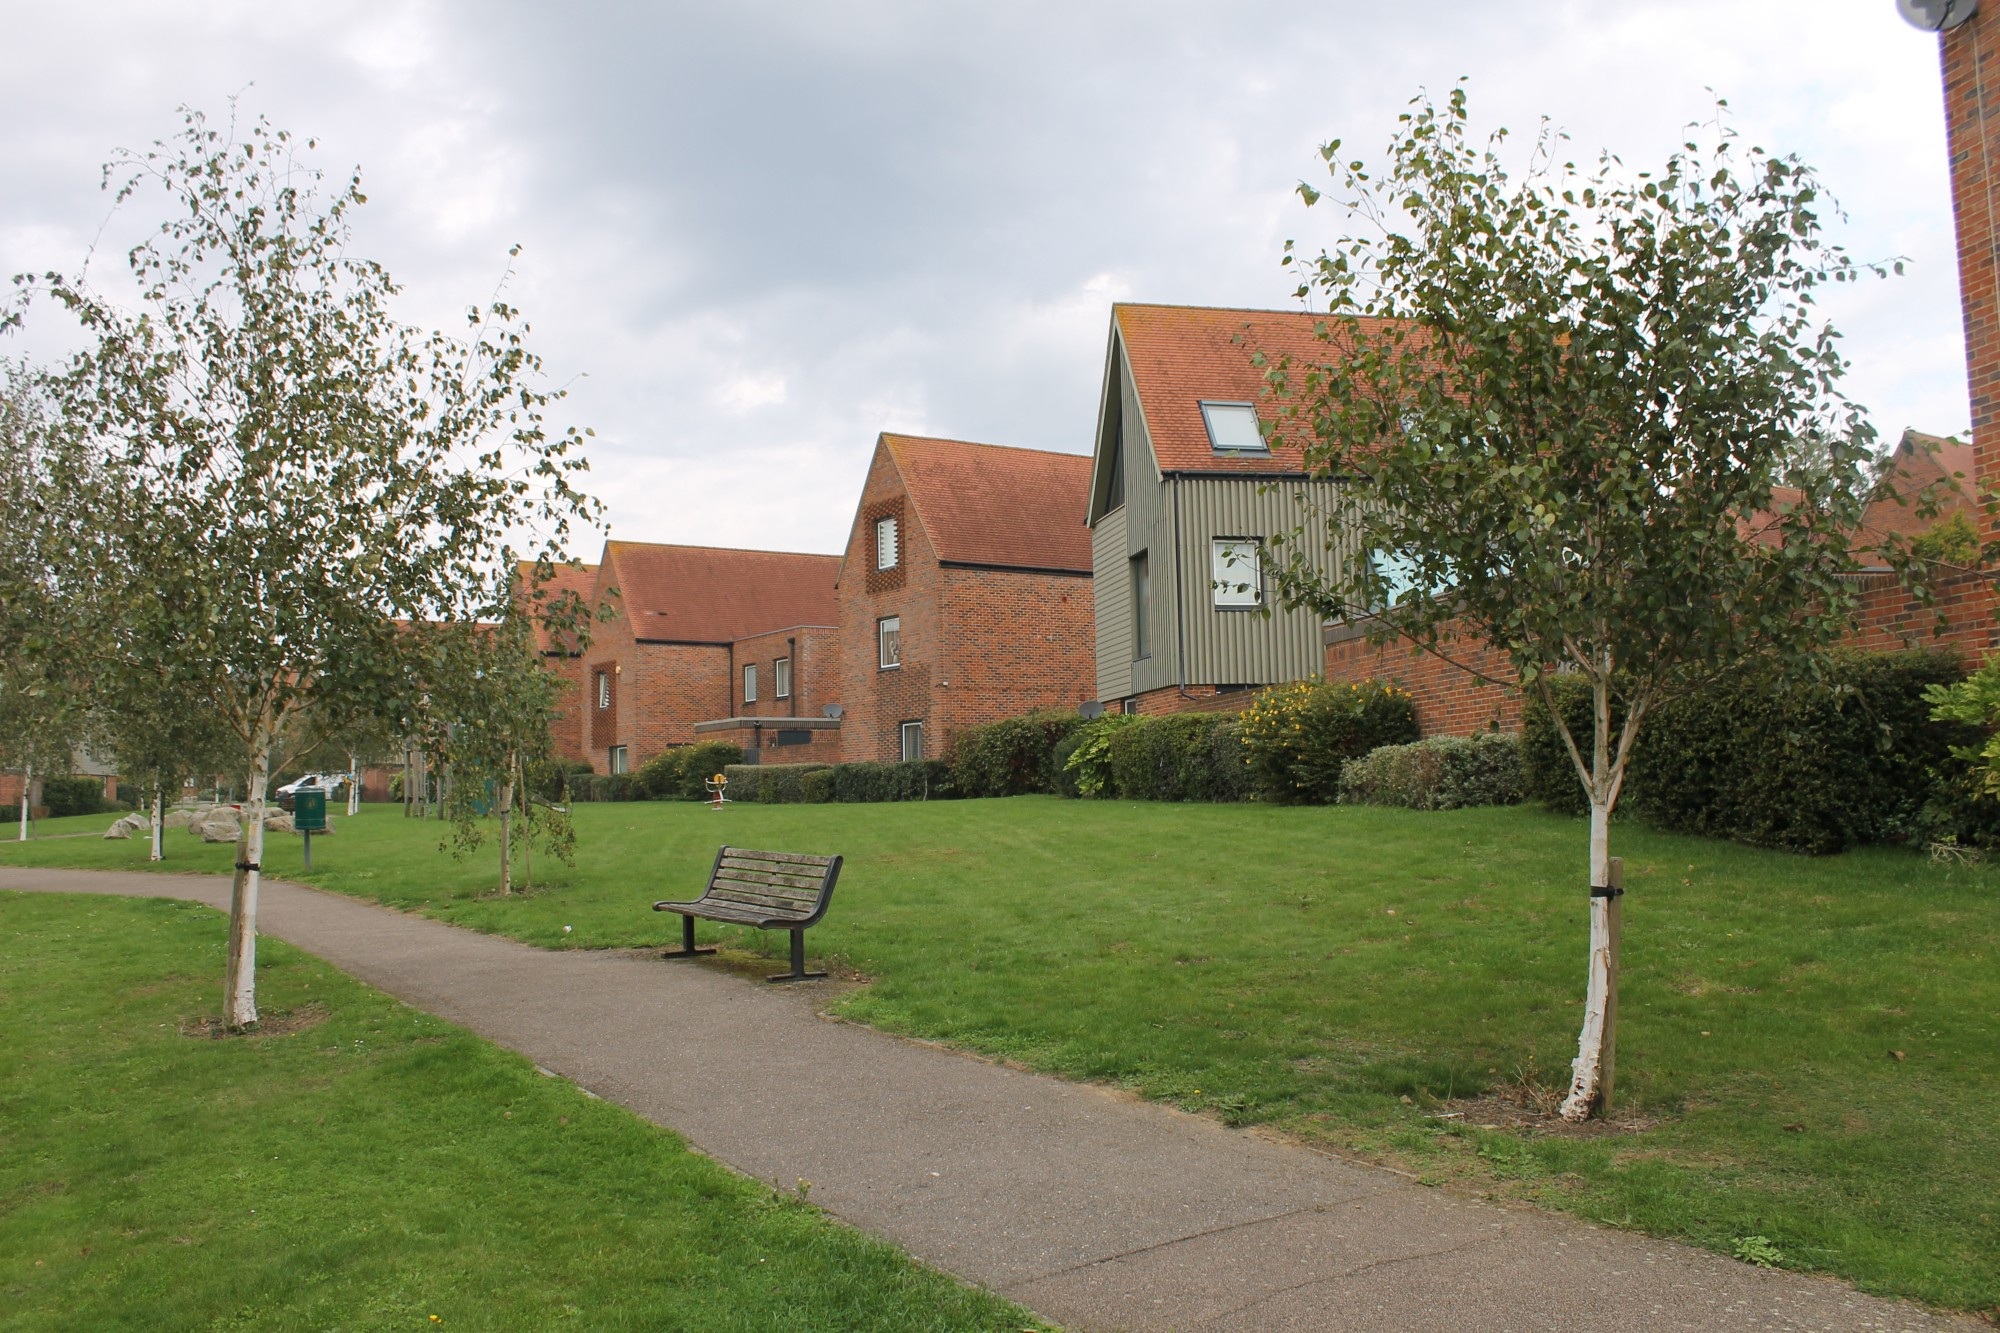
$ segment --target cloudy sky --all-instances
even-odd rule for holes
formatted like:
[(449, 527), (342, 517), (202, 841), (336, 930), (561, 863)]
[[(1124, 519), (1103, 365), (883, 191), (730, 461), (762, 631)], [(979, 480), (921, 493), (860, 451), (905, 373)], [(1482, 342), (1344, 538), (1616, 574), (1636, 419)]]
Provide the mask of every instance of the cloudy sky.
[[(1376, 159), (1410, 96), (1469, 76), (1475, 122), (1529, 131), (1545, 116), (1567, 130), (1579, 156), (1610, 148), (1635, 168), (1657, 163), (1722, 95), (1743, 138), (1814, 163), (1850, 216), (1836, 234), (1859, 258), (1908, 257), (1908, 276), (1842, 292), (1824, 308), (1846, 335), (1851, 389), (1884, 431), (1962, 432), (1967, 419), (1936, 40), (1901, 24), (1890, 0), (1747, 6), (1736, 0), (1417, 0), (1409, 2), (808, 0), (644, 4), (101, 2), (30, 4), (9, 5), (9, 75), (0, 92), (0, 272), (76, 267), (107, 222), (98, 171), (110, 151), (171, 135), (180, 103), (225, 115), (229, 98), (320, 144), (319, 161), (334, 174), (359, 164), (372, 202), (359, 217), (355, 250), (383, 261), (408, 287), (408, 317), (437, 325), (491, 294), (512, 243), (523, 247), (511, 289), (554, 376), (573, 388), (564, 412), (597, 432), (591, 465), (619, 538), (828, 551), (842, 546), (874, 435), (883, 429), (1078, 452), (1089, 449), (1110, 304), (1117, 299), (1291, 309), (1282, 242), (1330, 243), (1340, 220), (1325, 206), (1307, 212), (1292, 192), (1332, 136)], [(46, 332), (31, 326), (0, 354), (47, 354)]]

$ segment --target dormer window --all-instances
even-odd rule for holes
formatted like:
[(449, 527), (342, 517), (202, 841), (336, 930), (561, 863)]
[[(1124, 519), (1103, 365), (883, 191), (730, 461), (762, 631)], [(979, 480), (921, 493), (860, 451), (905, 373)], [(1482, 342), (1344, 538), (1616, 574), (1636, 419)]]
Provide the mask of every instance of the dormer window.
[(1218, 452), (1235, 453), (1269, 453), (1268, 444), (1261, 433), (1254, 404), (1242, 402), (1221, 402), (1201, 401), (1200, 406), (1212, 449)]
[(880, 571), (896, 567), (899, 559), (899, 535), (897, 517), (887, 516), (875, 521), (875, 568)]

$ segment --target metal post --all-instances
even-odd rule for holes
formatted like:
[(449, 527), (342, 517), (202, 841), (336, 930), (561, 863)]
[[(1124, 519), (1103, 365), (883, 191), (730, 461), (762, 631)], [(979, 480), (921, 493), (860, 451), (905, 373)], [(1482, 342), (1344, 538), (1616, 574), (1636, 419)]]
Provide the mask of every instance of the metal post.
[(311, 871), (311, 831), (307, 830), (303, 832), (304, 844), (304, 870)]

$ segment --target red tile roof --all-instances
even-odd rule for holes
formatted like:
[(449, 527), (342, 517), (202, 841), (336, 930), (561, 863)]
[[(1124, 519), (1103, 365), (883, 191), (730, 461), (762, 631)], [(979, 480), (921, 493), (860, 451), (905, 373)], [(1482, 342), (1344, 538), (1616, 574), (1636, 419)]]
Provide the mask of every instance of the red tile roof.
[[(598, 574), (598, 565), (558, 565), (554, 566), (552, 576), (536, 589), (537, 601), (547, 601), (574, 592), (588, 608), (595, 593)], [(525, 589), (533, 582), (535, 563), (523, 561), (517, 564), (515, 583), (516, 590)], [(536, 627), (536, 645), (539, 652), (546, 654), (558, 651), (554, 638), (544, 626), (538, 623)]]
[[(1252, 363), (1253, 353), (1262, 352), (1274, 363), (1284, 354), (1306, 362), (1326, 362), (1335, 350), (1316, 335), (1324, 316), (1311, 313), (1118, 303), (1111, 314), (1126, 355), (1160, 471), (1298, 473), (1305, 469), (1298, 442), (1276, 439), (1269, 454), (1219, 453), (1212, 448), (1200, 407), (1201, 401), (1256, 403), (1261, 421), (1274, 420), (1273, 406), (1266, 400), (1265, 370)], [(1384, 322), (1369, 320), (1363, 325), (1380, 328)]]
[(1092, 461), (1089, 456), (884, 433), (882, 438), (906, 486), (917, 518), (941, 561), (997, 567), (1091, 572), (1092, 566), (1090, 534), (1085, 525)]
[[(1977, 528), (1979, 516), (1973, 495), (1975, 475), (1972, 445), (1953, 438), (1938, 437), (1907, 429), (1888, 460), (1896, 475), (1894, 490), (1905, 502), (1884, 499), (1870, 506), (1862, 527), (1860, 548), (1874, 549), (1891, 533), (1907, 538), (1921, 534), (1954, 512), (1964, 512)], [(1923, 517), (1916, 501), (1926, 491), (1940, 511), (1931, 517)]]
[(834, 588), (838, 556), (612, 541), (605, 545), (606, 582), (617, 589), (634, 637), (641, 641), (720, 643), (798, 625), (835, 625), (838, 614)]

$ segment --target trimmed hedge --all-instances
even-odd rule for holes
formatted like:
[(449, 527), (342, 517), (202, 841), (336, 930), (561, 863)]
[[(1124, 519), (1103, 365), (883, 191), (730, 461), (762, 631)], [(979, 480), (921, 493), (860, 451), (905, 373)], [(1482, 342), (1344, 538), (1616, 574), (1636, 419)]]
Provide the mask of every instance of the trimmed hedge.
[(1413, 743), (1380, 747), (1343, 765), (1340, 798), (1343, 803), (1385, 805), (1424, 810), (1448, 810), (1473, 806), (1518, 804), (1524, 797), (1522, 745), (1516, 735), (1489, 731), (1469, 738), (1435, 737)]
[(647, 761), (635, 772), (640, 792), (646, 799), (701, 801), (711, 799), (705, 783), (716, 774), (725, 772), (730, 765), (741, 765), (745, 754), (740, 746), (726, 741), (703, 741), (670, 749)]
[(807, 774), (828, 769), (830, 764), (765, 764), (751, 765), (738, 763), (729, 765), (722, 770), (728, 780), (727, 799), (740, 803), (786, 804), (804, 802), (805, 796), (802, 781)]
[(610, 775), (590, 773), (576, 775), (570, 778), (568, 785), (570, 800), (582, 802), (619, 802), (646, 799), (638, 775), (633, 773)]
[(1136, 719), (1133, 724), (1110, 730), (1107, 748), (1112, 787), (1120, 798), (1174, 802), (1226, 802), (1248, 799), (1252, 786), (1244, 755), (1241, 723), (1232, 715), (1180, 714)]
[(1419, 736), (1413, 699), (1406, 689), (1382, 682), (1338, 683), (1303, 681), (1263, 690), (1241, 718), (1241, 746), (1255, 788), (1262, 797), (1281, 803), (1331, 803), (1339, 799), (1342, 764), (1384, 745), (1414, 742)]
[(1057, 791), (1061, 769), (1053, 756), (1057, 746), (1085, 724), (1078, 714), (1052, 711), (1035, 713), (968, 728), (952, 736), (947, 759), (956, 793), (966, 797), (997, 797)]
[(949, 799), (963, 794), (956, 788), (955, 773), (948, 761), (932, 759), (892, 763), (861, 762), (838, 765), (833, 770), (833, 800), (845, 803), (868, 803)]
[[(1862, 843), (1945, 836), (1954, 821), (1979, 818), (1977, 802), (1953, 804), (1952, 775), (1963, 767), (1949, 752), (1972, 741), (1976, 733), (1960, 725), (1932, 721), (1924, 690), (1963, 678), (1955, 659), (1935, 651), (1886, 654), (1838, 653), (1818, 681), (1787, 680), (1767, 673), (1745, 673), (1660, 706), (1648, 715), (1634, 748), (1619, 806), (1668, 829), (1815, 854), (1828, 854)], [(1587, 809), (1580, 784), (1546, 708), (1532, 693), (1524, 713), (1523, 752), (1529, 794), (1562, 811)], [(1584, 746), (1590, 733), (1590, 690), (1580, 679), (1552, 680), (1557, 705)]]

